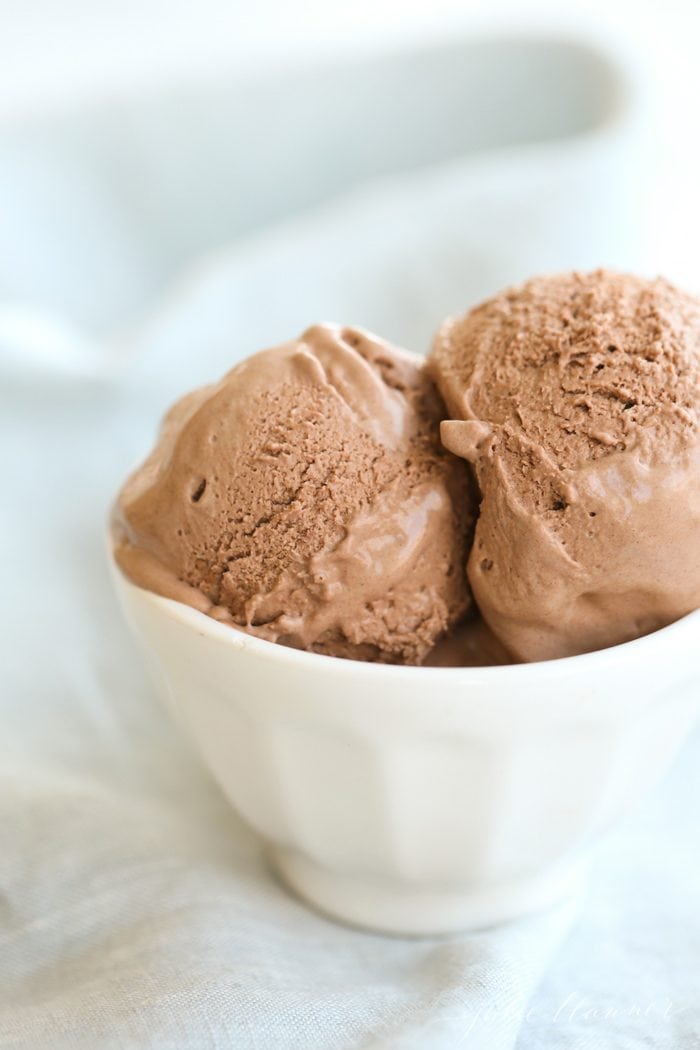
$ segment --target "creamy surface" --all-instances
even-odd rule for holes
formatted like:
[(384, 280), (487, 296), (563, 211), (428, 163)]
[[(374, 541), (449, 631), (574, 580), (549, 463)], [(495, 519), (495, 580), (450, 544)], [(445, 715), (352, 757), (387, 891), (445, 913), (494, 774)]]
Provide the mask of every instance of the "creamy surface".
[(438, 638), (465, 614), (471, 603), (464, 570), (464, 553), (473, 525), (472, 489), (466, 466), (441, 446), (438, 427), (445, 408), (419, 360), (358, 329), (317, 324), (296, 341), (248, 358), (217, 384), (186, 396), (167, 416), (154, 452), (122, 489), (115, 512), (116, 557), (120, 566), (136, 583), (270, 640), (305, 649), (362, 659), (420, 663)]
[(439, 639), (424, 661), (424, 666), (441, 667), (479, 667), (509, 665), (518, 662), (502, 644), (478, 614), (473, 614), (450, 630), (446, 635)]
[(468, 574), (477, 605), (496, 636), (521, 660), (549, 659), (602, 648), (637, 637), (672, 622), (700, 605), (700, 304), (668, 284), (599, 271), (593, 274), (540, 278), (495, 297), (464, 316), (444, 323), (436, 338), (429, 363), (452, 418), (441, 425), (444, 445), (472, 464), (482, 499), (468, 563)]
[(122, 489), (114, 515), (116, 558), (134, 582), (273, 642), (350, 658), (443, 666), (475, 666), (556, 658), (603, 648), (646, 634), (700, 607), (700, 303), (666, 282), (598, 271), (534, 279), (442, 324), (427, 364), (358, 329), (316, 324), (295, 341), (250, 357), (216, 384), (184, 397), (167, 416), (154, 452)]

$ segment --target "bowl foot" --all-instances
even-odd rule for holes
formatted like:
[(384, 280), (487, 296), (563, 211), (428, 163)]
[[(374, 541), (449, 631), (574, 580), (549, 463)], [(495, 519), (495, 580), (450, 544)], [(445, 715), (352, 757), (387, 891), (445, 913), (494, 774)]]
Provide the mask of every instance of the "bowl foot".
[(574, 862), (548, 869), (547, 873), (526, 877), (499, 885), (477, 886), (460, 890), (445, 886), (402, 882), (333, 872), (295, 851), (279, 847), (270, 847), (268, 855), (272, 866), (286, 885), (307, 903), (328, 916), (347, 924), (378, 932), (407, 936), (428, 936), (480, 929), (520, 917), (552, 906), (580, 892), (586, 875), (586, 861), (578, 856)]

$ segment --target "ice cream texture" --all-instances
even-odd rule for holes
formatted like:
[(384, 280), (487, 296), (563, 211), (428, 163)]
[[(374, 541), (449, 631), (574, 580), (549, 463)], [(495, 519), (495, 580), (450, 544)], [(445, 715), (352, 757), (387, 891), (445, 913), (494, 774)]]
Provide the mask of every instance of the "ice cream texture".
[(530, 661), (574, 655), (631, 639), (661, 627), (700, 606), (700, 302), (661, 279), (651, 280), (601, 270), (591, 273), (541, 277), (505, 291), (462, 316), (447, 320), (437, 333), (428, 364), (450, 413), (440, 429), (446, 447), (472, 464), (480, 495), (478, 519), (468, 561), (468, 576), (478, 608), (496, 637), (517, 659)]
[(268, 640), (334, 656), (385, 662), (475, 665), (559, 658), (602, 648), (649, 633), (700, 607), (700, 301), (666, 282), (601, 270), (535, 278), (443, 323), (426, 362), (358, 328), (317, 324), (294, 341), (250, 357), (215, 384), (185, 396), (167, 415), (154, 451), (120, 492), (113, 518), (116, 562), (134, 582)]
[(463, 558), (474, 523), (473, 491), (466, 465), (441, 446), (438, 427), (445, 408), (420, 360), (357, 328), (316, 324), (297, 340), (247, 358), (216, 384), (187, 395), (166, 416), (155, 450), (122, 488), (114, 513), (117, 564), (139, 585), (184, 602), (265, 639), (321, 653), (383, 662), (420, 663), (440, 636), (465, 615), (470, 603)]

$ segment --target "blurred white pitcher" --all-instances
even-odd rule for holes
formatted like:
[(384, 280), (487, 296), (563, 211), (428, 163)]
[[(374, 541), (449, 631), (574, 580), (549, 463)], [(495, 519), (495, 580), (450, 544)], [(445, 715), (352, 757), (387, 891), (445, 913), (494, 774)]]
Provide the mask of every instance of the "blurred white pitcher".
[[(0, 127), (0, 301), (53, 313), (84, 332), (79, 358), (88, 344), (107, 357), (127, 332), (132, 345), (142, 350), (155, 329), (139, 330), (143, 317), (159, 317), (162, 295), (175, 283), (157, 333), (166, 343), (151, 363), (159, 376), (161, 354), (187, 356), (196, 334), (198, 364), (211, 343), (211, 369), (226, 368), (238, 356), (299, 331), (313, 319), (332, 318), (363, 324), (417, 350), (424, 349), (439, 318), (511, 282), (536, 272), (604, 264), (634, 266), (642, 213), (644, 104), (637, 79), (614, 52), (589, 41), (540, 36), (463, 37), (360, 54), (326, 54), (273, 69), (272, 64), (179, 80), (132, 93), (126, 83), (120, 96)], [(64, 338), (34, 346), (43, 326), (26, 326), (34, 334), (23, 349), (0, 346), (0, 357), (15, 370), (25, 354), (46, 363), (70, 347)]]

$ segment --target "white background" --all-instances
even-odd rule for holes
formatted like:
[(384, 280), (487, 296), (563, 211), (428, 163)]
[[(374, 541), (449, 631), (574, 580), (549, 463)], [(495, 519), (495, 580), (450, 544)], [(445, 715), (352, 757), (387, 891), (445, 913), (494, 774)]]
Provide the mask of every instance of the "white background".
[(655, 203), (648, 219), (651, 236), (649, 257), (639, 261), (645, 269), (658, 271), (695, 289), (700, 289), (700, 211), (697, 200), (700, 177), (700, 5), (688, 0), (575, 0), (509, 3), (468, 0), (325, 0), (248, 0), (188, 0), (0, 0), (0, 118), (54, 107), (168, 77), (184, 78), (198, 71), (262, 61), (285, 61), (289, 54), (326, 49), (351, 49), (356, 42), (367, 39), (424, 37), (431, 32), (443, 35), (450, 24), (496, 25), (508, 30), (523, 25), (585, 25), (612, 36), (636, 54), (648, 74), (648, 85), (655, 99), (658, 173)]

